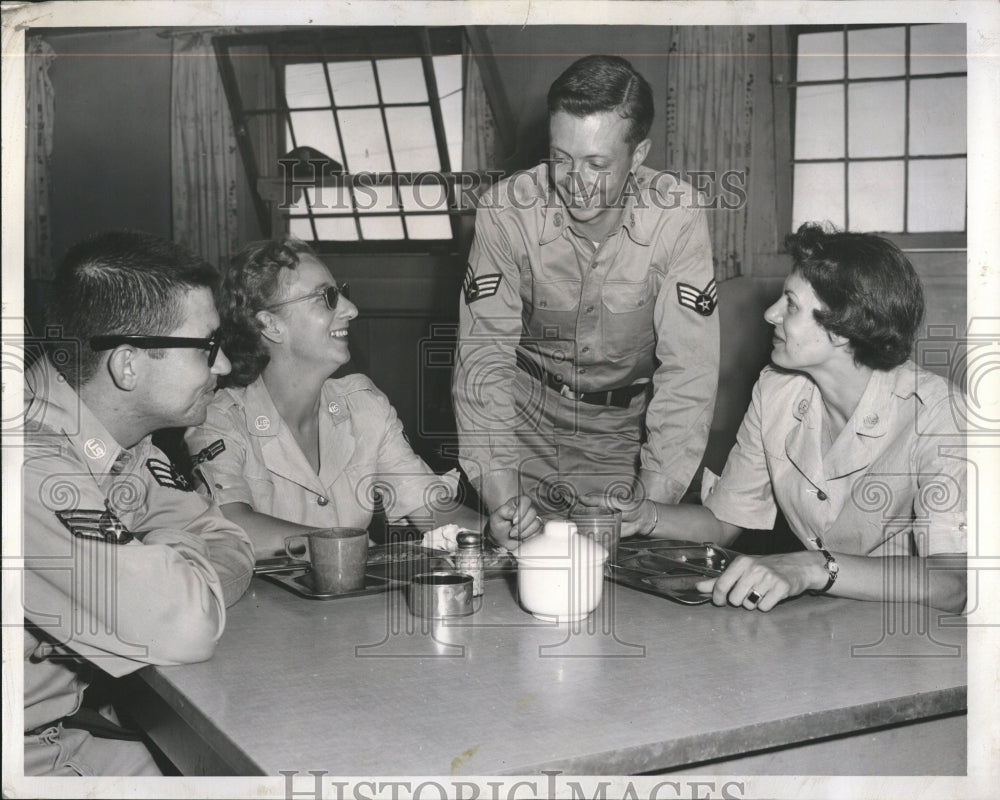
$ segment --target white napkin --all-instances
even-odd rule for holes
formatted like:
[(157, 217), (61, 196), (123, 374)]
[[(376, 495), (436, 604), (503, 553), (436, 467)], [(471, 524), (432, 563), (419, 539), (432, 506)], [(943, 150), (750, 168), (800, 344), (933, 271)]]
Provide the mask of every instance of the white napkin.
[(455, 524), (446, 524), (425, 533), (421, 543), (423, 547), (445, 550), (451, 553), (457, 552), (457, 535), (462, 532), (474, 532)]

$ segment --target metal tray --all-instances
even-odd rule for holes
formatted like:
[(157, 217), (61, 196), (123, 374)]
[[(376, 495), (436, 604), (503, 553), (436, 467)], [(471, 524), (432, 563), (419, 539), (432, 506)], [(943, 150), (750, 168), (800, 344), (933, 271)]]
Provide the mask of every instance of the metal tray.
[(667, 598), (686, 605), (694, 605), (710, 602), (711, 596), (695, 590), (696, 583), (707, 577), (717, 577), (739, 553), (710, 543), (702, 544), (677, 540), (653, 539), (632, 539), (620, 541), (615, 561), (608, 565), (607, 576), (617, 583)]
[[(282, 557), (260, 560), (255, 567), (255, 574), (307, 598), (321, 600), (337, 599), (379, 593), (406, 586), (416, 574), (438, 570), (453, 570), (452, 560), (446, 551), (424, 547), (416, 542), (397, 542), (369, 548), (364, 588), (351, 592), (336, 594), (318, 593), (313, 590), (308, 577), (309, 565), (307, 561)], [(513, 557), (504, 551), (488, 551), (483, 554), (486, 578), (493, 577), (515, 568)]]

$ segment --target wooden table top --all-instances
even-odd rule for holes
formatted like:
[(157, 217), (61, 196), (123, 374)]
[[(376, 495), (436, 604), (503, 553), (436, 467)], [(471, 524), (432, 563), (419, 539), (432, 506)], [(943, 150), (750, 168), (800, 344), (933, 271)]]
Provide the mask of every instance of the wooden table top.
[(474, 615), (437, 624), (410, 616), (402, 591), (327, 601), (308, 600), (258, 577), (244, 598), (228, 611), (226, 630), (211, 661), (187, 666), (146, 668), (141, 677), (241, 774), (277, 775), (281, 770), (324, 770), (333, 775), (480, 775), (535, 774), (546, 768), (573, 774), (634, 774), (962, 710), (966, 707), (966, 631), (959, 621), (925, 608), (807, 596), (786, 602), (767, 614), (709, 605), (686, 606), (606, 582), (603, 605), (577, 629), (539, 621), (518, 607), (513, 575), (486, 581), (485, 601)]

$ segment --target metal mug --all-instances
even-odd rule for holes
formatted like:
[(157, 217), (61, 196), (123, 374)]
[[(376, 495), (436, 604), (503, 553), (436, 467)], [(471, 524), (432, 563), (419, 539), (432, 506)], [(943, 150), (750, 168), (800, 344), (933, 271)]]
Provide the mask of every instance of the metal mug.
[(358, 528), (319, 528), (306, 533), (285, 537), (285, 551), (291, 558), (302, 558), (302, 551), (292, 552), (296, 544), (305, 545), (305, 557), (310, 563), (309, 580), (312, 584), (313, 591), (319, 594), (338, 594), (364, 589), (368, 546), (367, 530)]
[(473, 579), (469, 574), (447, 571), (435, 571), (416, 575), (408, 585), (407, 600), (410, 611), (416, 616), (435, 619), (466, 616), (473, 613)]

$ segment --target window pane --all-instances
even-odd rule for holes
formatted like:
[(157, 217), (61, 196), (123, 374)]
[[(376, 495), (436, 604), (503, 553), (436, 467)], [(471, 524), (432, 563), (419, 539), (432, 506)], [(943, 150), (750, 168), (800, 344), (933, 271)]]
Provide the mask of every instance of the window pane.
[(399, 206), (395, 199), (392, 186), (386, 185), (384, 186), (356, 186), (354, 190), (355, 200), (358, 212), (362, 214), (374, 212), (399, 211)]
[(911, 74), (923, 74), (937, 72), (966, 71), (966, 33), (964, 24), (915, 25), (911, 29), (911, 51), (910, 70)]
[(309, 64), (293, 64), (285, 66), (285, 91), (288, 108), (323, 107), (329, 107), (331, 103), (328, 92), (322, 63), (311, 63)]
[(796, 164), (794, 174), (793, 207), (793, 230), (797, 229), (801, 223), (814, 221), (819, 222), (828, 221), (839, 227), (844, 227), (844, 172), (842, 164)]
[(400, 186), (399, 190), (404, 210), (411, 211), (418, 210), (427, 211), (447, 208), (447, 198), (446, 187), (437, 183), (424, 182), (413, 186)]
[(331, 111), (290, 112), (291, 125), (294, 131), (294, 140), (297, 146), (309, 146), (338, 162), (342, 162), (334, 118)]
[(910, 155), (957, 153), (966, 153), (966, 78), (947, 78), (943, 79), (922, 79), (910, 81)]
[(451, 55), (433, 57), (441, 108), (447, 140), (447, 145), (451, 170), (458, 171), (462, 169), (462, 122), (463, 118), (462, 63), (462, 55)]
[(909, 232), (954, 231), (964, 231), (966, 211), (966, 159), (923, 160), (911, 161), (909, 165), (909, 185), (908, 228)]
[(405, 239), (401, 221), (399, 217), (378, 217), (374, 218), (361, 218), (362, 234), (365, 240), (386, 239)]
[(328, 65), (335, 102), (338, 108), (357, 105), (370, 105), (378, 102), (372, 66), (370, 60), (341, 62), (332, 60)]
[(821, 158), (844, 158), (844, 91), (842, 85), (825, 85), (821, 86), (799, 87), (796, 94), (795, 159)]
[(354, 173), (365, 171), (391, 171), (391, 166), (384, 131), (381, 114), (377, 109), (339, 111), (338, 116), (345, 145), (345, 166), (349, 172)]
[(430, 108), (425, 106), (408, 108), (386, 108), (386, 117), (396, 169), (403, 172), (416, 171), (430, 171), (440, 169), (440, 162)]
[(289, 220), (289, 233), (299, 239), (305, 241), (314, 241), (314, 235), (313, 230), (307, 217), (291, 217)]
[(904, 156), (905, 82), (899, 81), (852, 84), (848, 87), (848, 102), (849, 156), (853, 158), (879, 156)]
[(417, 58), (403, 58), (401, 59), (380, 59), (376, 62), (378, 67), (379, 82), (384, 103), (418, 102), (428, 102), (426, 84), (421, 59)]
[(856, 231), (903, 232), (903, 162), (899, 161), (853, 163), (849, 165), (849, 185), (848, 196), (850, 229)]
[(316, 218), (315, 222), (319, 241), (358, 241), (358, 234), (354, 219), (350, 217), (331, 217), (329, 218)]
[(843, 61), (843, 34), (839, 32), (825, 32), (812, 34), (801, 34), (797, 38), (796, 82), (844, 78)]
[(451, 239), (453, 235), (448, 215), (432, 215), (434, 216), (405, 217), (410, 239)]
[(352, 211), (350, 186), (340, 185), (329, 185), (306, 189), (313, 210), (318, 212), (337, 211)]
[(891, 76), (896, 75), (901, 76), (905, 74), (905, 29), (901, 27), (852, 30), (848, 32), (848, 75), (850, 79)]

